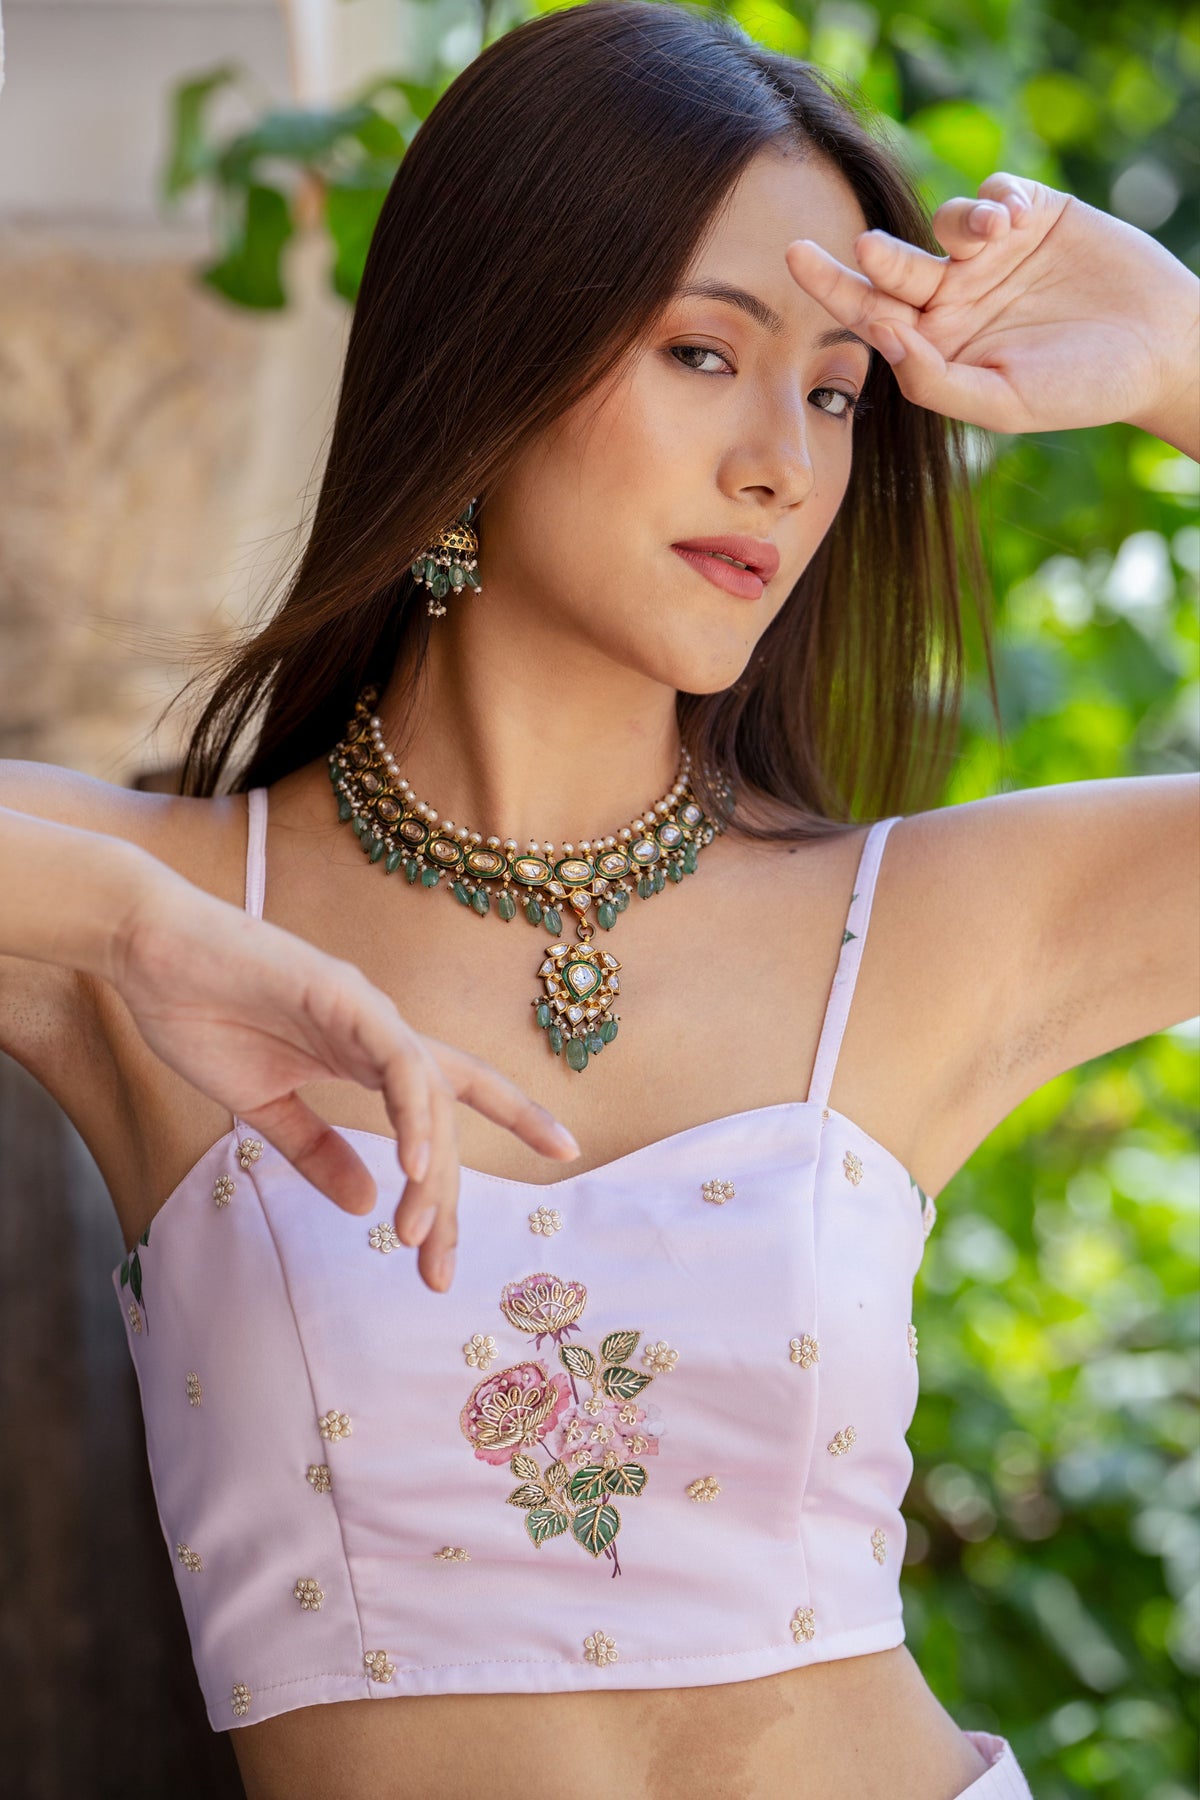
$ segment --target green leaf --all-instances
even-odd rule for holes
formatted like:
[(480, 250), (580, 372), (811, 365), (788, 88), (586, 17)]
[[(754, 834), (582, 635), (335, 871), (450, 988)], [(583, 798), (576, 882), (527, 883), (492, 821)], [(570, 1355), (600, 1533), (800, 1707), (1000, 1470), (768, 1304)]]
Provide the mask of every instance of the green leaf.
[(607, 1492), (618, 1495), (636, 1496), (641, 1494), (648, 1480), (647, 1472), (643, 1466), (633, 1463), (626, 1463), (604, 1471)]
[(205, 114), (212, 94), (238, 80), (239, 70), (233, 65), (223, 65), (198, 78), (180, 84), (174, 89), (171, 105), (171, 129), (167, 161), (162, 180), (162, 194), (167, 201), (175, 200), (213, 167), (217, 153), (205, 135)]
[(120, 1285), (123, 1287), (127, 1285), (129, 1280), (130, 1264), (130, 1260), (127, 1255), (121, 1264), (120, 1277)]
[(150, 1230), (151, 1226), (148, 1224), (142, 1234), (139, 1241), (143, 1246), (148, 1245)]
[(540, 1507), (527, 1512), (525, 1521), (527, 1530), (534, 1544), (538, 1545), (564, 1532), (567, 1528), (568, 1520), (565, 1514), (553, 1507)]
[(511, 1471), (519, 1480), (536, 1482), (540, 1480), (541, 1471), (535, 1458), (523, 1452), (516, 1452), (511, 1458), (509, 1464)]
[(603, 1360), (607, 1363), (619, 1363), (624, 1362), (633, 1355), (640, 1340), (640, 1331), (617, 1331), (610, 1334), (603, 1339), (600, 1347)]
[(136, 1249), (130, 1260), (129, 1271), (131, 1288), (136, 1299), (140, 1302), (142, 1298), (141, 1265)]
[(575, 1502), (582, 1502), (599, 1500), (609, 1491), (605, 1479), (605, 1470), (596, 1466), (586, 1465), (576, 1470), (571, 1477), (568, 1490), (570, 1499)]
[(357, 297), (369, 245), (388, 190), (386, 186), (363, 187), (356, 183), (338, 182), (328, 187), (325, 198), (325, 220), (334, 248), (334, 258), (331, 277), (334, 290), (345, 299), (353, 301)]
[(584, 1346), (566, 1344), (559, 1347), (560, 1362), (574, 1375), (590, 1382), (595, 1379), (597, 1366), (594, 1354)]
[(620, 1515), (616, 1508), (609, 1503), (583, 1506), (572, 1518), (571, 1527), (574, 1537), (595, 1557), (602, 1553), (614, 1540), (620, 1528)]
[(259, 308), (280, 308), (286, 303), (280, 270), (282, 252), (293, 230), (287, 199), (275, 189), (251, 185), (242, 197), (235, 192), (230, 198), (235, 209), (240, 209), (240, 218), (235, 217), (230, 245), (224, 257), (204, 271), (203, 278), (213, 288), (238, 304)]
[(517, 1487), (507, 1498), (507, 1503), (518, 1507), (529, 1508), (545, 1504), (546, 1495), (540, 1483), (526, 1483)]
[(547, 1468), (542, 1478), (544, 1486), (551, 1491), (557, 1492), (565, 1485), (568, 1479), (569, 1471), (566, 1463), (560, 1460), (555, 1460)]
[(216, 172), (222, 181), (244, 184), (249, 182), (258, 163), (265, 159), (278, 159), (309, 167), (319, 162), (340, 144), (354, 138), (372, 116), (372, 109), (362, 103), (335, 110), (295, 109), (273, 111), (266, 114), (252, 127), (233, 138), (221, 153), (216, 164)]
[(653, 1377), (623, 1366), (617, 1365), (604, 1368), (601, 1379), (601, 1386), (606, 1394), (615, 1399), (632, 1399), (648, 1385)]

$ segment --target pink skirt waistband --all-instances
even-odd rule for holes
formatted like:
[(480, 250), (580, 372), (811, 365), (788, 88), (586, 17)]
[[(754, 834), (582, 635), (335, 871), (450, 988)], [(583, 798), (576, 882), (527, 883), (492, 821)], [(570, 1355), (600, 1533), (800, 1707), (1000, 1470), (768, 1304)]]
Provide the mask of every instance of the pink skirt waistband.
[(965, 1735), (987, 1760), (989, 1767), (960, 1793), (957, 1800), (1034, 1800), (1031, 1789), (1007, 1740), (1002, 1736), (981, 1731), (965, 1731)]

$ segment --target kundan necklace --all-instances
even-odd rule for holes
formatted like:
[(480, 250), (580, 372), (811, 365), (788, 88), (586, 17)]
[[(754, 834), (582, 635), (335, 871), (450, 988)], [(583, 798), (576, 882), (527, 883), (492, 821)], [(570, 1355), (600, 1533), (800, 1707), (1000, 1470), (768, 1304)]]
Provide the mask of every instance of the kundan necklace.
[[(355, 715), (328, 760), (340, 820), (351, 823), (365, 855), (391, 873), (403, 866), (409, 884), (436, 889), (445, 874), (452, 896), (481, 917), (491, 912), (493, 895), (500, 918), (510, 923), (520, 904), (528, 922), (562, 938), (564, 909), (575, 915), (576, 942), (558, 941), (548, 947), (538, 970), (544, 990), (530, 1002), (552, 1052), (579, 1072), (617, 1036), (619, 1016), (611, 1008), (620, 988), (620, 961), (591, 942), (596, 929), (588, 915), (594, 908), (596, 924), (607, 933), (627, 907), (634, 891), (645, 900), (696, 871), (699, 854), (725, 826), (705, 813), (689, 788), (690, 755), (685, 747), (676, 779), (668, 793), (612, 836), (563, 846), (556, 861), (553, 844), (530, 841), (523, 854), (515, 842), (457, 827), (416, 796), (384, 743), (380, 718), (371, 711), (379, 691), (367, 685), (355, 703)], [(717, 787), (724, 806), (733, 796), (723, 777)]]

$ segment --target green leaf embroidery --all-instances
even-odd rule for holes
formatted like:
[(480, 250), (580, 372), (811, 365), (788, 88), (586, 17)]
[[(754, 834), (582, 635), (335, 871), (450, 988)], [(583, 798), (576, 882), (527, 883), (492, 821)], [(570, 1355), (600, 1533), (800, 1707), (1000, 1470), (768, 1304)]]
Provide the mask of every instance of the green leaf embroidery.
[(535, 1458), (525, 1453), (516, 1452), (510, 1460), (510, 1470), (521, 1481), (526, 1482), (531, 1481), (536, 1482), (540, 1481), (541, 1475), (540, 1468)]
[(507, 1504), (527, 1509), (543, 1505), (546, 1499), (546, 1494), (541, 1484), (529, 1482), (518, 1486), (508, 1497)]
[(148, 1244), (151, 1226), (149, 1223), (140, 1237), (139, 1242), (144, 1246)]
[(642, 1492), (648, 1479), (647, 1472), (643, 1466), (633, 1463), (626, 1463), (603, 1471), (607, 1490), (614, 1495), (637, 1496)]
[(542, 1479), (545, 1487), (552, 1492), (557, 1492), (565, 1485), (568, 1479), (569, 1473), (566, 1463), (561, 1460), (556, 1460), (549, 1465)]
[(135, 1249), (130, 1262), (129, 1269), (130, 1283), (135, 1297), (140, 1303), (142, 1296), (141, 1267), (139, 1257)]
[(559, 1357), (564, 1366), (573, 1374), (590, 1382), (594, 1381), (596, 1372), (596, 1360), (593, 1353), (585, 1347), (566, 1344), (559, 1347)]
[(127, 1255), (121, 1264), (120, 1277), (120, 1285), (123, 1287), (128, 1285), (130, 1265), (129, 1258)]
[(633, 1355), (641, 1336), (639, 1331), (618, 1331), (609, 1334), (601, 1342), (601, 1355), (605, 1363), (624, 1363)]
[(573, 1536), (595, 1557), (602, 1553), (614, 1540), (620, 1528), (620, 1515), (615, 1507), (608, 1503), (589, 1505), (580, 1508), (571, 1521)]
[(552, 1507), (540, 1507), (526, 1513), (526, 1527), (534, 1544), (539, 1546), (544, 1542), (564, 1532), (567, 1528), (568, 1521), (566, 1515)]
[(568, 1493), (571, 1500), (577, 1502), (588, 1502), (602, 1500), (607, 1491), (604, 1468), (592, 1465), (585, 1465), (575, 1471), (571, 1478)]
[(604, 1368), (601, 1379), (601, 1385), (604, 1391), (610, 1398), (625, 1399), (632, 1399), (648, 1385), (653, 1377), (620, 1365), (616, 1365)]

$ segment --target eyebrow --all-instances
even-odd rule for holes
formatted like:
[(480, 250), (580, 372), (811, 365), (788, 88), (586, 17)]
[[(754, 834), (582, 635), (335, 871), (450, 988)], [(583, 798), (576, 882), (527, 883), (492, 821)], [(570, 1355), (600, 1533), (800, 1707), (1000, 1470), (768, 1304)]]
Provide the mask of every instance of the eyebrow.
[[(678, 291), (677, 298), (707, 298), (721, 301), (739, 308), (773, 335), (780, 336), (786, 327), (780, 314), (760, 298), (747, 290), (715, 280), (697, 282)], [(843, 343), (856, 344), (872, 354), (870, 346), (853, 331), (842, 327), (834, 327), (821, 332), (813, 341), (817, 349), (829, 348)]]

